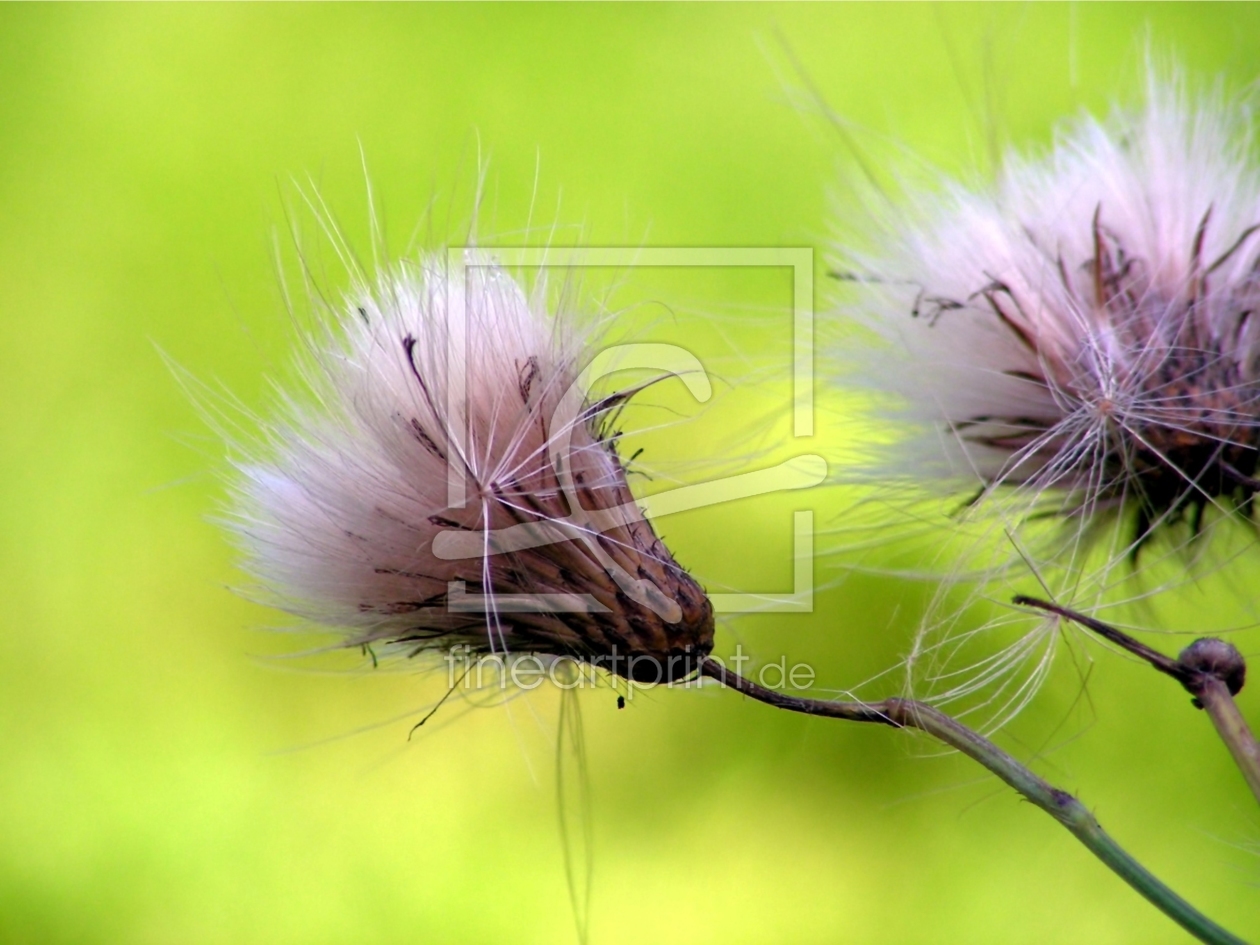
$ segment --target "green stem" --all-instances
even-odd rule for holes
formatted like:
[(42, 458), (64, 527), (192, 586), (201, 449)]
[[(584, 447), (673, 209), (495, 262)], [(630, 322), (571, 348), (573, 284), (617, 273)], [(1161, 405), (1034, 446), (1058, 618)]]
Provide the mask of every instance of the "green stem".
[(756, 700), (784, 709), (827, 718), (884, 724), (897, 728), (918, 728), (978, 762), (1068, 829), (1081, 843), (1128, 884), (1198, 940), (1216, 945), (1246, 945), (1243, 941), (1204, 916), (1142, 866), (1105, 832), (1099, 823), (1074, 796), (1049, 784), (988, 740), (937, 709), (915, 700), (892, 698), (873, 703), (827, 701), (794, 697), (759, 686), (710, 657), (701, 662), (700, 672)]
[(1196, 699), (1208, 713), (1221, 739), (1226, 745), (1256, 798), (1260, 802), (1260, 747), (1235, 702), (1226, 683), (1215, 677), (1207, 677), (1195, 691)]

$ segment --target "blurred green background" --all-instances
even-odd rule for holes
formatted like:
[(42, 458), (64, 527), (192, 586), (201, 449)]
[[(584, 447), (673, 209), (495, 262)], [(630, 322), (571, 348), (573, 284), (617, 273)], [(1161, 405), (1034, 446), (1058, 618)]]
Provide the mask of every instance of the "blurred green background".
[[(633, 246), (824, 246), (838, 213), (833, 198), (852, 161), (790, 64), (795, 57), (839, 116), (952, 170), (983, 159), (987, 128), (1020, 144), (1048, 142), (1054, 120), (1133, 91), (1146, 37), (1198, 73), (1252, 82), (1260, 49), (1260, 8), (1248, 5), (918, 6), (214, 5), (0, 6), (0, 482), (0, 554), (8, 617), (0, 641), (0, 936), (5, 942), (566, 942), (574, 936), (555, 810), (555, 693), (449, 716), (408, 742), (409, 724), (444, 688), (434, 675), (357, 671), (266, 658), (306, 644), (262, 632), (281, 620), (228, 590), (240, 580), (228, 542), (209, 520), (222, 497), (223, 450), (160, 355), (261, 410), (294, 342), (274, 258), (292, 252), (297, 180), (316, 187), (356, 245), (368, 246), (364, 160), (393, 253), (405, 252), (417, 220), (431, 242), (463, 236), (478, 167), (487, 169), (479, 229), (508, 245), (546, 241), (530, 224), (556, 225), (559, 241)], [(965, 763), (894, 733), (805, 720), (709, 690), (643, 692), (621, 713), (606, 690), (583, 697), (595, 835), (594, 942), (1178, 942), (1185, 938), (1044, 816)], [(1086, 801), (1115, 835), (1163, 878), (1235, 931), (1260, 937), (1260, 819), (1226, 753), (1181, 693), (1136, 665), (1102, 654), (1083, 694), (1074, 674), (1058, 676), (1006, 745)], [(819, 562), (816, 613), (739, 619), (719, 630), (764, 658), (810, 659), (825, 687), (853, 686), (897, 661), (931, 586), (844, 574), (841, 557)], [(630, 273), (628, 309), (655, 333), (709, 352), (732, 387), (785, 353), (789, 286), (780, 273)], [(685, 517), (662, 527), (677, 556), (714, 587), (787, 589), (791, 509), (809, 506), (831, 523), (851, 498), (833, 490)], [(786, 434), (770, 379), (762, 411), (718, 407), (651, 441), (658, 463), (684, 476), (749, 461)], [(819, 448), (838, 456), (861, 431), (838, 410), (820, 411)], [(1235, 619), (1212, 582), (1182, 591), (1181, 613)], [(739, 423), (768, 417), (755, 447)], [(1257, 721), (1258, 694), (1246, 690), (1241, 705)]]

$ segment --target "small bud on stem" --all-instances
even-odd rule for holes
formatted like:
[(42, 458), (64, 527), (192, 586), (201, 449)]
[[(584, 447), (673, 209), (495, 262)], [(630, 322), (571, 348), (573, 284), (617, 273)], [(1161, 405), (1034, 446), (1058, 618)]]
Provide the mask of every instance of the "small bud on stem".
[(1047, 601), (1021, 595), (1012, 599), (1015, 605), (1032, 607), (1074, 622), (1089, 629), (1147, 662), (1156, 670), (1177, 680), (1192, 696), (1195, 707), (1207, 710), (1219, 735), (1226, 745), (1256, 798), (1260, 802), (1260, 747), (1232, 697), (1243, 689), (1246, 673), (1245, 659), (1235, 646), (1216, 638), (1201, 638), (1185, 648), (1176, 661), (1154, 650), (1111, 625)]

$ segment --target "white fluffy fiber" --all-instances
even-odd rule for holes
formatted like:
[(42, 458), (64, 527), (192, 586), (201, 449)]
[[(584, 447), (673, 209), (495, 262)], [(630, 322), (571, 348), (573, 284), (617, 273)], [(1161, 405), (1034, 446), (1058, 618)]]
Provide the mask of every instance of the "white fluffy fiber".
[[(482, 494), (482, 485), (531, 482), (547, 475), (549, 413), (576, 377), (581, 334), (574, 325), (547, 315), (542, 297), (529, 298), (508, 274), (482, 256), (469, 256), (466, 269), (467, 294), (440, 256), (400, 264), (371, 286), (360, 286), (339, 310), (339, 321), (311, 340), (311, 355), (302, 370), (309, 389), (285, 398), (282, 415), (253, 459), (241, 462), (233, 522), (246, 554), (246, 565), (282, 607), (299, 615), (349, 632), (352, 642), (403, 639), (419, 647), (429, 638), (485, 646), (489, 632), (483, 615), (450, 613), (444, 603), (449, 580), (465, 580), (476, 594), (488, 583), (483, 560), (443, 560), (432, 553), (433, 537), (456, 522), (474, 530), (514, 523)], [(447, 510), (448, 461), (461, 462), (458, 441), (465, 429), (468, 502), (464, 509)], [(574, 431), (574, 447), (602, 456), (584, 427)], [(448, 413), (448, 393), (453, 385), (469, 394)], [(453, 329), (457, 351), (448, 360)]]
[[(1063, 487), (1076, 511), (1117, 504), (1134, 485), (1123, 453), (1153, 430), (1163, 439), (1201, 413), (1218, 426), (1205, 434), (1227, 440), (1220, 424), (1239, 426), (1243, 440), (1253, 446), (1260, 413), (1260, 318), (1250, 314), (1260, 303), (1260, 237), (1251, 235), (1260, 218), (1260, 187), (1248, 108), (1219, 94), (1189, 95), (1179, 82), (1151, 78), (1142, 108), (1115, 112), (1105, 122), (1086, 116), (1062, 128), (1047, 155), (1007, 157), (992, 184), (975, 188), (947, 180), (932, 188), (908, 187), (893, 206), (877, 198), (866, 246), (844, 251), (840, 267), (853, 282), (839, 311), (872, 331), (875, 344), (838, 350), (840, 359), (860, 362), (861, 380), (892, 393), (892, 413), (917, 425), (918, 436), (904, 440), (888, 471), (969, 486), (1023, 485), (1030, 499), (1043, 499), (1049, 487)], [(1240, 391), (1225, 408), (1209, 399), (1197, 404), (1171, 394), (1163, 376), (1190, 344), (1203, 345), (1202, 357), (1231, 361)], [(1098, 305), (1093, 278), (1096, 217), (1105, 242), (1131, 259), (1141, 319), (1130, 321), (1119, 307)], [(1186, 470), (1185, 489), (1195, 490), (1195, 470)], [(1197, 284), (1201, 302), (1186, 309)]]
[[(488, 255), (470, 251), (459, 267), (438, 256), (396, 266), (353, 294), (308, 342), (305, 391), (285, 399), (280, 419), (240, 465), (231, 523), (270, 602), (346, 634), (346, 645), (384, 643), (408, 655), (465, 644), (481, 652), (532, 653), (607, 661), (607, 670), (659, 682), (676, 671), (675, 656), (706, 654), (712, 645), (713, 611), (708, 599), (655, 535), (632, 497), (610, 426), (632, 389), (592, 401), (582, 360), (592, 354), (586, 331), (569, 317), (550, 315), (541, 278), (530, 295)], [(452, 470), (461, 484), (451, 492)]]
[[(866, 214), (843, 221), (859, 237), (839, 251), (837, 326), (847, 330), (829, 353), (847, 385), (879, 393), (876, 419), (883, 433), (869, 468), (887, 496), (923, 496), (911, 483), (955, 498), (949, 532), (936, 534), (938, 559), (953, 579), (940, 586), (904, 664), (912, 692), (997, 726), (1021, 710), (1046, 678), (1058, 649), (1056, 624), (1010, 611), (966, 608), (1022, 590), (1089, 610), (1101, 604), (1133, 573), (1140, 550), (1167, 524), (1189, 521), (1192, 540), (1210, 515), (1223, 522), (1254, 516), (1260, 425), (1260, 178), (1248, 105), (1219, 91), (1197, 94), (1152, 72), (1140, 106), (1065, 123), (1043, 153), (1006, 155), (990, 181), (968, 184), (945, 178), (902, 183), (896, 196), (871, 191)], [(881, 522), (881, 541), (918, 529), (918, 515), (900, 525)], [(1151, 567), (1191, 546), (1182, 533)], [(1064, 529), (1024, 528), (1042, 518), (1067, 520)], [(1186, 569), (1175, 566), (1156, 581), (1183, 581)], [(1140, 598), (1154, 589), (1130, 587), (1124, 596)]]

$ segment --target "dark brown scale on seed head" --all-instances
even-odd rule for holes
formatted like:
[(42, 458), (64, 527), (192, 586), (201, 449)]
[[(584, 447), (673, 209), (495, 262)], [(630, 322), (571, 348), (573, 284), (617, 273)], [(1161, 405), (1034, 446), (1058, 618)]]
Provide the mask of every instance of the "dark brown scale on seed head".
[[(1096, 485), (1087, 495), (1091, 505), (1110, 502), (1131, 508), (1134, 518), (1133, 547), (1136, 553), (1159, 526), (1186, 519), (1198, 534), (1207, 508), (1217, 506), (1253, 517), (1260, 449), (1260, 384), (1255, 357), (1240, 343), (1260, 302), (1260, 275), (1217, 288), (1211, 276), (1258, 231), (1250, 226), (1224, 255), (1205, 267), (1200, 257), (1211, 214), (1204, 215), (1191, 251), (1190, 279), (1183, 292), (1171, 296), (1154, 284), (1146, 261), (1134, 256), (1100, 223), (1101, 207), (1091, 224), (1095, 255), (1081, 267), (1083, 278), (1072, 279), (1061, 264), (1057, 267), (1063, 286), (1084, 317), (1106, 327), (1107, 352), (1092, 335), (1071, 357), (1043, 348), (1024, 304), (1009, 287), (995, 280), (978, 292), (1001, 324), (1034, 356), (1042, 371), (1022, 376), (1047, 389), (1066, 410), (1092, 414), (1102, 426), (1102, 450), (1082, 472)], [(1075, 445), (1054, 419), (996, 418), (987, 414), (957, 423), (960, 437), (988, 446), (1054, 463), (1058, 452)], [(1002, 433), (973, 433), (976, 427), (992, 428), (996, 421)]]
[[(466, 642), (480, 652), (493, 652), (499, 635), (510, 650), (570, 657), (642, 682), (665, 682), (696, 673), (699, 658), (708, 654), (713, 647), (714, 611), (703, 589), (674, 559), (639, 512), (614, 445), (601, 435), (605, 428), (601, 417), (590, 413), (573, 432), (567, 463), (577, 488), (568, 496), (551, 470), (544, 475), (551, 481), (518, 483), (496, 494), (494, 517), (511, 521), (498, 527), (541, 526), (554, 539), (533, 547), (491, 554), (486, 560), (492, 580), (486, 600), (504, 602), (492, 623), (481, 640), (465, 628)], [(555, 595), (581, 598), (582, 608), (514, 613), (512, 599), (526, 596)], [(589, 522), (576, 538), (562, 538), (557, 523), (575, 519)]]

